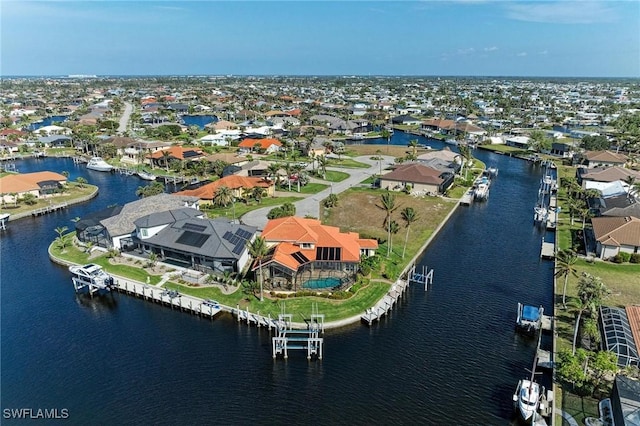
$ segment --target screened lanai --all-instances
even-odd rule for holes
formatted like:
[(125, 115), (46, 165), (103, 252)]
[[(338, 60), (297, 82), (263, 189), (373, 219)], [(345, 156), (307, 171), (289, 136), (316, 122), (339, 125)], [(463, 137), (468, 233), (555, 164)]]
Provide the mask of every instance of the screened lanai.
[(616, 353), (618, 358), (618, 365), (622, 367), (631, 365), (640, 366), (640, 359), (638, 355), (638, 350), (633, 335), (632, 329), (626, 312), (624, 308), (610, 307), (601, 307), (600, 312), (601, 332), (603, 336), (603, 349)]

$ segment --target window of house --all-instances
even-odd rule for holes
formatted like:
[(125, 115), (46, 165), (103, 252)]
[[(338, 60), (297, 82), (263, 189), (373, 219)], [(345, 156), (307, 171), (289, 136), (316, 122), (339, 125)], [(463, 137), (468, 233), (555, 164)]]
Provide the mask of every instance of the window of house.
[(147, 237), (148, 235), (148, 233), (147, 229), (141, 229), (141, 233), (142, 237)]

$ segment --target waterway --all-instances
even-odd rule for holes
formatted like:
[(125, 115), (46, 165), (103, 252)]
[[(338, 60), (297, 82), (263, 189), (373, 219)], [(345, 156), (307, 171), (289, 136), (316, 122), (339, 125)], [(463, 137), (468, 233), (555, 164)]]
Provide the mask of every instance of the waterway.
[(42, 127), (51, 125), (55, 123), (62, 123), (68, 119), (68, 115), (54, 115), (56, 116), (51, 116), (43, 118), (42, 120), (37, 122), (31, 123), (28, 127), (30, 131), (34, 131)]
[(202, 131), (207, 124), (218, 121), (217, 117), (212, 115), (182, 115), (181, 118), (185, 126), (190, 126), (194, 125), (199, 127)]
[[(72, 424), (175, 424), (180, 423), (287, 424), (510, 424), (513, 416), (511, 397), (518, 380), (528, 374), (536, 343), (513, 333), (517, 302), (543, 304), (548, 313), (552, 306), (552, 262), (539, 260), (542, 232), (532, 225), (532, 208), (536, 202), (541, 170), (524, 161), (477, 150), (475, 156), (500, 170), (487, 202), (459, 208), (418, 262), (436, 270), (433, 288), (428, 292), (414, 285), (389, 317), (371, 327), (358, 324), (325, 333), (325, 359), (308, 362), (302, 354), (293, 353), (288, 360), (272, 360), (269, 331), (241, 325), (228, 315), (209, 321), (120, 294), (91, 300), (74, 294), (67, 269), (51, 264), (45, 248), (56, 235), (54, 229), (59, 226), (73, 227), (72, 219), (107, 206), (134, 200), (136, 188), (143, 184), (138, 178), (88, 171), (66, 159), (32, 159), (19, 162), (21, 172), (40, 170), (69, 171), (71, 180), (80, 175), (101, 188), (97, 199), (47, 216), (13, 221), (0, 238), (1, 376), (1, 408), (67, 408)], [(402, 145), (414, 138), (437, 149), (439, 142), (397, 132), (391, 143)]]

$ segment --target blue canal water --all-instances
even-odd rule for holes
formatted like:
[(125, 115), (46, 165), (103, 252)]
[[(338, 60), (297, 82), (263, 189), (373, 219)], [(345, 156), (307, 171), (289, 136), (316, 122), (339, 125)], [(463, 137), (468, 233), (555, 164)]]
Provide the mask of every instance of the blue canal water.
[[(326, 332), (324, 360), (308, 362), (303, 354), (293, 353), (287, 361), (271, 359), (270, 331), (241, 325), (228, 315), (209, 321), (121, 294), (91, 300), (74, 294), (67, 269), (50, 263), (46, 249), (58, 226), (73, 227), (72, 219), (107, 206), (134, 200), (136, 188), (144, 183), (133, 177), (89, 171), (65, 159), (32, 159), (18, 163), (22, 172), (40, 170), (69, 171), (73, 180), (80, 175), (101, 188), (97, 199), (47, 216), (12, 221), (0, 238), (1, 368), (1, 408), (68, 408), (70, 424), (163, 424), (192, 423), (263, 424), (369, 424), (496, 425), (512, 423), (512, 392), (532, 362), (536, 343), (513, 333), (517, 303), (542, 304), (548, 312), (552, 306), (552, 262), (539, 260), (542, 231), (533, 226), (532, 212), (542, 171), (524, 161), (476, 150), (475, 156), (500, 170), (487, 202), (459, 208), (418, 262), (435, 270), (434, 286), (427, 293), (419, 286), (412, 286), (391, 315), (372, 327), (358, 324)], [(437, 142), (397, 132), (391, 143), (404, 144), (415, 137), (437, 149)]]
[(217, 117), (212, 115), (184, 115), (181, 117), (183, 122), (185, 126), (197, 125), (202, 131), (207, 124), (218, 121)]
[(29, 131), (34, 131), (42, 127), (51, 125), (54, 123), (61, 123), (67, 120), (69, 116), (63, 115), (54, 115), (56, 116), (51, 116), (43, 118), (42, 120), (37, 122), (31, 123), (28, 127)]

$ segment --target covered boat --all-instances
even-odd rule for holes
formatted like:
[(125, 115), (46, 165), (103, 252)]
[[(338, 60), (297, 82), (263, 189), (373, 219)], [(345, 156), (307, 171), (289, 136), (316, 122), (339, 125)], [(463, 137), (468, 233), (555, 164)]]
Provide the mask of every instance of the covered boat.
[(535, 334), (540, 329), (544, 310), (542, 306), (525, 305), (518, 302), (518, 307), (516, 325), (517, 329), (528, 334)]

